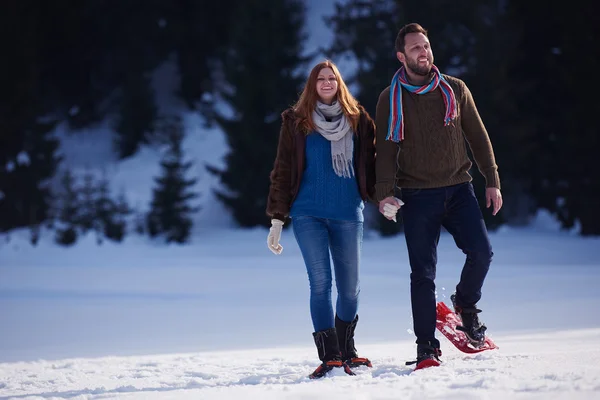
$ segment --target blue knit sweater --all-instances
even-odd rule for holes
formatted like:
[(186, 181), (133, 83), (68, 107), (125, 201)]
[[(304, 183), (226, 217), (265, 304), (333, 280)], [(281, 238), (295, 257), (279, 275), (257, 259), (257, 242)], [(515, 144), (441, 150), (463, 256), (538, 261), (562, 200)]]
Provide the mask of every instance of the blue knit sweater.
[(306, 137), (306, 159), (305, 168), (297, 197), (293, 203), (290, 212), (290, 216), (311, 216), (321, 218), (354, 221), (364, 221), (363, 215), (364, 203), (361, 198), (356, 177), (346, 178), (336, 175), (333, 168), (331, 152), (331, 143), (320, 134), (313, 132)]

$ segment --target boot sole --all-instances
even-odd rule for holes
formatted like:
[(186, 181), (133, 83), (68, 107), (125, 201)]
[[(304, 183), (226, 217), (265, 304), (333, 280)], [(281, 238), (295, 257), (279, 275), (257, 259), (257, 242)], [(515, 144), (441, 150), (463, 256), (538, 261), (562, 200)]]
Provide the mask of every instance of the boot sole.
[(327, 373), (336, 368), (343, 368), (344, 372), (349, 375), (356, 375), (345, 362), (332, 361), (325, 364), (320, 365), (313, 373), (308, 376), (311, 379), (319, 379), (325, 377)]
[(434, 359), (426, 359), (417, 364), (414, 371), (431, 367), (436, 367), (441, 365), (442, 364), (438, 361)]

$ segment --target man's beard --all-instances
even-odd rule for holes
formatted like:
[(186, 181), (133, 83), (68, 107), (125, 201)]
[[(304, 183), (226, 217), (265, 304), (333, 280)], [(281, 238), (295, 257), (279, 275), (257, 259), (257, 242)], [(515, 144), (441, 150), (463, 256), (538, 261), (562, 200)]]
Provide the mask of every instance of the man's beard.
[(429, 75), (431, 71), (432, 60), (427, 66), (419, 66), (418, 62), (415, 59), (414, 61), (407, 58), (406, 59), (406, 68), (410, 70), (412, 72), (417, 75), (423, 76), (424, 77)]

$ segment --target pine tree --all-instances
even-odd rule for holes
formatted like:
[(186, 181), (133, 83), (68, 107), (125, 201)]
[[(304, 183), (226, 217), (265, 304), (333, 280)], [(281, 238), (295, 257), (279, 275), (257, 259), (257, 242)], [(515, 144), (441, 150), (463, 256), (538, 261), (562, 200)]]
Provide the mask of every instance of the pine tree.
[(83, 176), (83, 183), (80, 190), (81, 196), (81, 202), (79, 210), (79, 219), (78, 224), (80, 227), (83, 234), (87, 234), (90, 230), (98, 231), (98, 225), (96, 219), (96, 210), (95, 210), (98, 188), (95, 181), (94, 176), (89, 170)]
[(58, 197), (57, 208), (57, 214), (58, 218), (56, 226), (55, 237), (55, 241), (59, 244), (65, 246), (72, 246), (77, 240), (79, 235), (78, 226), (80, 218), (79, 215), (81, 200), (78, 190), (76, 179), (70, 170), (66, 170), (61, 177), (60, 185), (61, 191)]
[(105, 174), (97, 183), (97, 196), (95, 200), (94, 210), (95, 210), (95, 222), (97, 227), (96, 232), (96, 239), (98, 244), (102, 244), (105, 236), (106, 226), (111, 224), (114, 213), (114, 204), (110, 196), (109, 182)]
[(129, 206), (127, 199), (124, 192), (121, 192), (117, 198), (115, 204), (115, 217), (112, 222), (113, 222), (109, 229), (106, 231), (106, 235), (109, 239), (114, 241), (121, 242), (125, 236), (127, 232), (127, 218), (133, 211)]
[(54, 122), (46, 123), (30, 121), (20, 129), (13, 130), (11, 125), (7, 126), (7, 137), (6, 147), (0, 155), (0, 203), (0, 231), (8, 231), (15, 228), (33, 226), (43, 223), (48, 217), (52, 196), (49, 186), (49, 181), (53, 176), (62, 159), (57, 155), (58, 141), (53, 136)]
[(276, 152), (277, 142), (281, 124), (280, 113), (295, 102), (306, 72), (302, 69), (299, 76), (298, 70), (306, 64), (301, 55), (305, 36), (302, 31), (305, 14), (303, 3), (297, 0), (252, 0), (240, 3), (231, 12), (231, 47), (224, 60), (224, 72), (229, 88), (222, 95), (233, 111), (233, 117), (218, 115), (217, 122), (226, 134), (230, 150), (226, 157), (226, 170), (209, 167), (209, 171), (219, 176), (224, 190), (217, 191), (217, 196), (231, 211), (236, 221), (243, 227), (249, 227), (269, 224), (265, 215), (266, 201), (269, 185), (269, 175)]
[(132, 211), (134, 214), (132, 222), (134, 231), (139, 235), (143, 235), (147, 232), (147, 228), (146, 215), (141, 211)]
[[(220, 56), (226, 50), (229, 39), (230, 21), (222, 16), (229, 15), (232, 8), (240, 0), (197, 0), (193, 1), (183, 0), (173, 0), (162, 4), (164, 8), (163, 13), (166, 24), (165, 29), (172, 41), (172, 49), (176, 55), (176, 59), (180, 80), (178, 95), (190, 109), (195, 109), (204, 102), (203, 96), (208, 93), (214, 93), (217, 68), (214, 68)], [(220, 18), (215, 18), (216, 14)]]
[(154, 97), (154, 93), (150, 85), (150, 79), (144, 76), (141, 71), (132, 71), (124, 85), (122, 92), (120, 110), (115, 131), (117, 135), (115, 139), (115, 144), (120, 158), (126, 158), (131, 156), (136, 153), (140, 145), (149, 143), (154, 130), (154, 125), (157, 118), (157, 109)]
[(39, 223), (38, 225), (32, 225), (30, 228), (30, 243), (34, 246), (36, 246), (39, 241), (41, 235), (41, 231)]
[(162, 173), (160, 177), (155, 178), (156, 186), (153, 191), (153, 196), (151, 204), (151, 209), (147, 216), (147, 223), (148, 231), (151, 237), (163, 236), (166, 242), (184, 243), (188, 241), (193, 222), (192, 215), (198, 211), (200, 207), (194, 207), (189, 203), (199, 195), (190, 190), (196, 183), (196, 179), (187, 179), (186, 175), (192, 166), (192, 162), (185, 162), (182, 146), (184, 135), (183, 127), (179, 118), (174, 118), (167, 123), (165, 127), (168, 140), (168, 149), (161, 163)]
[(104, 238), (117, 242), (121, 242), (126, 234), (127, 223), (124, 217), (131, 212), (123, 194), (115, 201), (112, 197), (108, 179), (104, 176), (98, 183), (97, 188), (98, 195), (95, 204), (95, 223), (98, 227), (98, 231), (102, 232), (103, 237), (98, 237), (98, 243), (101, 244)]

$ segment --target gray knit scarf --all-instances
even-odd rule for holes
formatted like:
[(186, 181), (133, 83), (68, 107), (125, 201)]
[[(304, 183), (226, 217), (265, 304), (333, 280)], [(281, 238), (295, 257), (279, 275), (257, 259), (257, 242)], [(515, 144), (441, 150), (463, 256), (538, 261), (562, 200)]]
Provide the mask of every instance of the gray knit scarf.
[(318, 132), (326, 139), (330, 141), (333, 167), (334, 171), (338, 176), (349, 178), (354, 176), (353, 161), (353, 136), (352, 127), (349, 120), (342, 111), (340, 103), (336, 101), (329, 105), (317, 101), (317, 104), (313, 112), (312, 116)]

